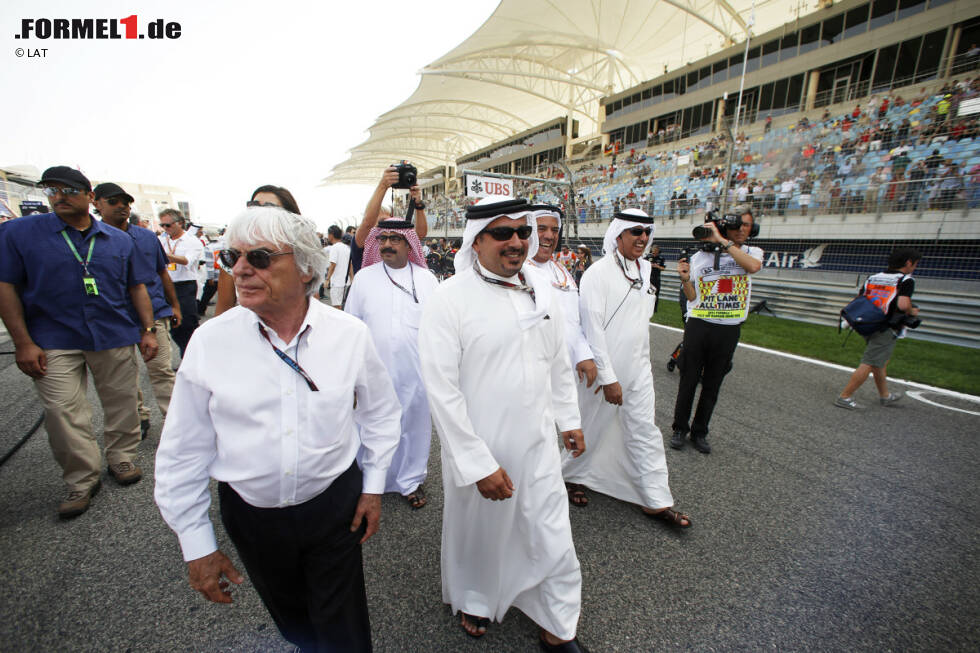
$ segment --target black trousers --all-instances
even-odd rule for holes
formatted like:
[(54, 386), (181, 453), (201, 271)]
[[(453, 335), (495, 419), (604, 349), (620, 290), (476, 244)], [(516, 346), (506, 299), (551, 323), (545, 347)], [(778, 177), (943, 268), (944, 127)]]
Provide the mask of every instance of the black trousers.
[(197, 311), (199, 316), (203, 316), (206, 312), (211, 300), (217, 291), (217, 280), (208, 280), (204, 287), (201, 299), (197, 303)]
[(193, 281), (174, 282), (175, 289), (182, 315), (182, 320), (179, 327), (171, 329), (171, 336), (179, 348), (182, 356), (193, 332), (199, 324), (196, 295), (197, 289), (197, 282)]
[(372, 650), (370, 627), (359, 539), (364, 535), (365, 524), (354, 534), (349, 530), (362, 489), (362, 473), (355, 462), (321, 494), (305, 503), (283, 508), (257, 508), (248, 504), (226, 483), (219, 483), (220, 510), (223, 524), (236, 548), (252, 582), (283, 637), (305, 651), (330, 652), (359, 652)]
[[(689, 318), (685, 325), (680, 371), (679, 387), (674, 411), (673, 430), (707, 437), (709, 424), (723, 379), (729, 369), (733, 355), (739, 340), (741, 325), (721, 325), (709, 323), (697, 318)], [(688, 424), (699, 377), (702, 385), (696, 412), (692, 423)]]

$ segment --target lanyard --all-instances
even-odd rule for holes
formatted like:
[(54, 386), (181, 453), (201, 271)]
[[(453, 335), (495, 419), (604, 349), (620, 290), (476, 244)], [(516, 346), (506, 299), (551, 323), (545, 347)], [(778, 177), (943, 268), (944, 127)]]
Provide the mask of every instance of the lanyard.
[(74, 256), (82, 266), (86, 276), (89, 276), (88, 264), (91, 260), (95, 242), (95, 235), (93, 234), (91, 238), (89, 247), (86, 258), (84, 262), (67, 234), (67, 230), (62, 230), (61, 233)]
[[(573, 289), (570, 282), (569, 274), (563, 265), (561, 265), (550, 259), (549, 258), (548, 265), (552, 275), (555, 280), (552, 285), (556, 288), (563, 291), (569, 291)], [(559, 279), (557, 274), (555, 274), (555, 267), (561, 272), (561, 278)]]
[(389, 279), (396, 287), (412, 297), (414, 302), (418, 303), (414, 281), (414, 271), (412, 270), (410, 261), (408, 264), (410, 272), (412, 288), (410, 291), (392, 278), (384, 262), (381, 263), (385, 272)]
[[(618, 266), (631, 285), (631, 289), (638, 289), (642, 287), (642, 281), (639, 277), (635, 279), (630, 277), (627, 273), (624, 264), (620, 259), (620, 255), (617, 251), (614, 255), (614, 258)], [(639, 263), (637, 263), (638, 273), (639, 275)]]
[[(274, 351), (285, 363), (303, 377), (311, 391), (318, 391), (317, 387), (309, 375), (297, 362), (282, 351), (273, 344), (266, 330), (262, 324), (258, 324), (259, 331), (263, 337), (267, 340)], [(306, 328), (300, 335), (300, 338), (309, 328), (308, 324)]]
[(474, 263), (474, 270), (479, 277), (488, 283), (501, 286), (510, 289), (526, 292), (531, 296), (532, 300), (536, 305), (535, 293), (532, 287), (527, 284), (522, 272), (518, 272), (518, 277), (521, 283), (517, 284), (485, 276), (481, 273), (477, 263)]

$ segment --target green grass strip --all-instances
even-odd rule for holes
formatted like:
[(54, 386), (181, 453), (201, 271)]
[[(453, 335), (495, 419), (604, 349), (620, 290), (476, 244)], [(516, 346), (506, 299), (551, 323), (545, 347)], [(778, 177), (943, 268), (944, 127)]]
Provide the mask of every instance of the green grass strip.
[[(769, 316), (752, 314), (744, 324), (741, 333), (741, 342), (838, 364), (853, 368), (858, 365), (864, 350), (864, 340), (857, 333), (852, 333), (842, 348), (846, 331), (838, 334), (836, 326), (825, 326)], [(913, 381), (980, 396), (980, 349), (910, 339), (906, 338), (898, 342), (887, 369), (888, 377)], [(683, 328), (679, 305), (676, 301), (659, 301), (658, 311), (651, 320), (657, 324)]]

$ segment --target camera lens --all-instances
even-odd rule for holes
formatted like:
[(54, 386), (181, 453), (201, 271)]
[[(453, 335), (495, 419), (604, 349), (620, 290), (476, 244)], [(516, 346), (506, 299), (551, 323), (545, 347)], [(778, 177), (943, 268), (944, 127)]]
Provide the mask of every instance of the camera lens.
[(711, 230), (704, 226), (698, 225), (693, 228), (692, 233), (693, 237), (697, 239), (703, 239), (709, 237), (711, 234)]

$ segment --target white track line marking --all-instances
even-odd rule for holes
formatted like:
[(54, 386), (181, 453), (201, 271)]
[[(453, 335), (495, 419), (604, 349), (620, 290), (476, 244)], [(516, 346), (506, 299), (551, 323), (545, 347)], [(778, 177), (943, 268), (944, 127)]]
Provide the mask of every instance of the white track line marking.
[[(850, 373), (853, 372), (853, 368), (815, 359), (739, 342), (738, 347), (762, 352), (790, 359)], [(889, 381), (902, 384), (925, 391), (944, 395), (962, 400), (980, 403), (980, 396), (971, 395), (916, 382), (888, 377)], [(682, 329), (651, 323), (650, 326), (679, 333), (683, 333)], [(953, 410), (962, 410), (939, 404), (933, 404)], [(915, 398), (923, 401), (927, 401), (917, 396)]]
[(922, 402), (949, 410), (955, 411), (972, 415), (980, 416), (980, 412), (972, 411), (950, 406), (944, 405), (922, 397), (920, 391), (910, 391), (905, 394), (910, 397)]

